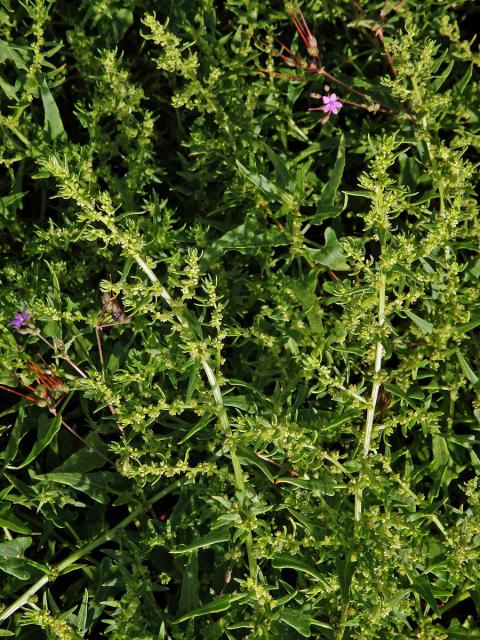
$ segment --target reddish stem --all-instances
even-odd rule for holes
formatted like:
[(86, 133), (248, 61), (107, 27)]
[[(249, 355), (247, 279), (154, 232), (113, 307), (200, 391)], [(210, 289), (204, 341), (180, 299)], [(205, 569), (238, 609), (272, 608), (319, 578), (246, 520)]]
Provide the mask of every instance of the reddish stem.
[(25, 394), (19, 392), (13, 389), (0, 385), (0, 389), (4, 390), (5, 391), (16, 395), (36, 403), (38, 402), (38, 398), (34, 398)]

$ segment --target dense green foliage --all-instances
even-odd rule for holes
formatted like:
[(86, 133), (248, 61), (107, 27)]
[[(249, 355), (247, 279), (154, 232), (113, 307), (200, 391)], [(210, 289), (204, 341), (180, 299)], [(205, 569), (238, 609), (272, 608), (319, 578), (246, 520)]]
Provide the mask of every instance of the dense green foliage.
[[(1, 385), (0, 460), (0, 635), (26, 639), (204, 640), (325, 638), (331, 640), (480, 639), (480, 499), (479, 495), (480, 379), (479, 225), (475, 187), (480, 140), (479, 53), (473, 30), (480, 11), (473, 1), (303, 0), (302, 10), (317, 39), (321, 63), (309, 71), (290, 63), (280, 41), (306, 62), (308, 55), (281, 0), (0, 0), (1, 243), (0, 292)], [(338, 115), (325, 116), (315, 95), (335, 92), (344, 104)]]

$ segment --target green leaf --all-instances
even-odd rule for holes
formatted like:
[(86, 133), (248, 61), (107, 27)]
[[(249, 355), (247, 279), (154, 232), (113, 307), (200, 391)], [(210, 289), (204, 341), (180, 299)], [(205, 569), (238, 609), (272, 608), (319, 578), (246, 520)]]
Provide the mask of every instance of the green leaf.
[(124, 8), (118, 10), (113, 13), (111, 24), (112, 28), (112, 33), (115, 43), (120, 42), (126, 33), (129, 28), (133, 23), (134, 20), (133, 13), (130, 9)]
[(11, 531), (27, 535), (34, 533), (12, 514), (7, 515), (3, 514), (0, 514), (0, 526), (10, 530)]
[(120, 493), (112, 489), (110, 485), (115, 477), (114, 473), (106, 472), (80, 473), (58, 473), (54, 472), (41, 475), (32, 474), (35, 480), (64, 484), (86, 494), (95, 501), (107, 505), (109, 501), (108, 492)]
[[(454, 628), (450, 627), (448, 629), (448, 640), (480, 640), (480, 630), (465, 628), (459, 626)], [(439, 628), (439, 633), (444, 633), (444, 627)], [(453, 620), (452, 624), (456, 622), (459, 624), (458, 620)]]
[(318, 225), (323, 223), (327, 219), (332, 219), (337, 217), (341, 214), (343, 210), (343, 206), (326, 205), (319, 201), (316, 212), (314, 215), (307, 218), (311, 225)]
[(274, 477), (269, 468), (267, 463), (256, 455), (244, 447), (240, 447), (238, 451), (239, 457), (241, 462), (246, 462), (256, 467), (261, 470), (271, 483), (274, 483), (275, 481)]
[(88, 606), (89, 597), (88, 590), (85, 588), (84, 592), (77, 616), (76, 623), (76, 628), (82, 635), (85, 634), (87, 628)]
[(17, 466), (8, 465), (10, 469), (21, 469), (28, 465), (50, 444), (60, 429), (62, 419), (60, 415), (50, 418), (48, 413), (42, 413), (39, 419), (38, 430), (38, 437), (30, 452), (21, 464)]
[(433, 461), (431, 465), (432, 469), (439, 469), (448, 466), (452, 461), (452, 459), (445, 438), (437, 434), (432, 434), (432, 443)]
[(407, 310), (403, 312), (416, 324), (423, 334), (431, 333), (433, 329), (433, 324), (421, 318), (410, 310)]
[(324, 339), (323, 312), (321, 308), (316, 290), (318, 279), (318, 272), (313, 268), (304, 280), (297, 280), (292, 282), (290, 286), (296, 297), (302, 306), (313, 334), (318, 339)]
[(121, 361), (124, 356), (124, 348), (120, 342), (116, 342), (110, 352), (108, 359), (106, 368), (110, 374), (113, 374), (119, 369)]
[(190, 372), (187, 390), (186, 395), (186, 402), (189, 402), (192, 398), (197, 387), (198, 383), (200, 379), (200, 366), (196, 363), (192, 368)]
[(54, 140), (65, 132), (59, 110), (44, 78), (40, 88), (40, 92), (45, 114), (45, 128), (48, 132), (52, 140)]
[(300, 610), (285, 608), (280, 612), (279, 619), (289, 626), (295, 629), (301, 636), (311, 638), (311, 632), (310, 627), (312, 623), (312, 618), (306, 615)]
[(334, 202), (336, 193), (337, 193), (344, 171), (346, 158), (345, 151), (345, 138), (343, 134), (341, 134), (339, 141), (337, 156), (335, 164), (328, 182), (321, 194), (321, 205), (332, 205)]
[(0, 570), (21, 580), (28, 580), (31, 576), (31, 571), (29, 567), (29, 563), (24, 559), (17, 559), (13, 558), (4, 560), (5, 559), (0, 558)]
[(294, 198), (287, 192), (274, 184), (264, 176), (260, 174), (253, 173), (243, 165), (240, 161), (236, 160), (237, 166), (250, 182), (254, 185), (267, 197), (290, 207), (294, 206)]
[(433, 80), (432, 85), (431, 85), (434, 92), (439, 91), (442, 86), (448, 78), (454, 66), (456, 61), (452, 59), (447, 66), (443, 72)]
[(430, 583), (426, 575), (421, 575), (416, 577), (412, 584), (412, 589), (418, 593), (428, 604), (434, 612), (440, 615), (440, 611), (435, 599)]
[(78, 472), (85, 473), (104, 466), (105, 461), (99, 453), (107, 454), (108, 448), (100, 438), (96, 432), (90, 432), (86, 438), (87, 444), (92, 447), (82, 447), (73, 452), (67, 459), (53, 470), (53, 472)]
[(8, 212), (10, 206), (22, 200), (23, 198), (28, 192), (17, 192), (0, 198), (0, 213), (4, 213)]
[(190, 552), (197, 549), (206, 547), (225, 542), (230, 541), (231, 537), (228, 528), (219, 528), (187, 545), (180, 547), (171, 551), (172, 554), (182, 554)]
[(179, 442), (179, 444), (182, 444), (188, 440), (204, 428), (213, 420), (214, 416), (211, 414), (206, 414), (201, 417), (198, 421)]
[(31, 423), (25, 418), (25, 407), (21, 404), (18, 409), (13, 429), (12, 429), (8, 443), (4, 451), (0, 451), (0, 455), (4, 460), (5, 466), (16, 457), (21, 442), (32, 427)]
[(473, 70), (473, 62), (467, 70), (463, 76), (455, 85), (455, 91), (459, 93), (460, 95), (463, 94), (466, 88), (469, 84), (472, 76)]
[(27, 56), (27, 52), (24, 48), (12, 46), (5, 41), (0, 38), (0, 63), (1, 63), (8, 59), (13, 62), (17, 69), (28, 71), (28, 68), (25, 62)]
[(237, 251), (246, 255), (254, 254), (263, 248), (268, 247), (287, 245), (289, 242), (285, 235), (277, 228), (270, 228), (261, 223), (254, 215), (247, 215), (245, 221), (216, 240), (205, 250), (202, 262), (210, 263), (228, 251)]
[(302, 560), (299, 560), (291, 556), (277, 556), (272, 561), (272, 567), (280, 569), (286, 568), (291, 569), (307, 574), (323, 585), (328, 586), (325, 580), (318, 570)]
[(346, 606), (350, 599), (350, 588), (353, 575), (355, 568), (355, 563), (352, 562), (349, 553), (345, 559), (341, 559), (337, 558), (335, 562), (337, 574), (339, 580), (342, 602)]
[[(44, 260), (45, 263), (50, 272), (52, 279), (53, 286), (51, 290), (53, 299), (60, 309), (62, 305), (62, 296), (60, 284), (55, 268), (47, 261), (49, 260)], [(59, 324), (52, 320), (49, 324), (51, 325), (52, 329), (51, 335), (59, 337), (57, 334), (58, 329), (57, 328)]]
[(458, 361), (465, 376), (472, 384), (476, 385), (478, 381), (478, 377), (471, 368), (469, 364), (460, 351), (457, 348), (456, 353)]
[(15, 98), (16, 94), (16, 90), (14, 86), (9, 83), (0, 76), (0, 87), (4, 92), (7, 97), (7, 98), (11, 99)]
[(291, 476), (287, 476), (276, 479), (276, 483), (290, 484), (296, 486), (312, 491), (318, 491), (326, 495), (334, 495), (336, 486), (338, 486), (329, 474), (325, 473), (322, 479), (304, 479)]
[(283, 159), (278, 155), (268, 146), (266, 146), (267, 155), (271, 161), (274, 166), (275, 170), (275, 175), (276, 183), (279, 188), (283, 188), (289, 183), (290, 179), (290, 175), (287, 167)]
[(32, 539), (29, 535), (24, 537), (18, 537), (6, 542), (0, 544), (0, 559), (15, 558), (23, 558), (26, 550), (32, 545)]
[(330, 226), (324, 231), (325, 245), (322, 249), (308, 249), (308, 256), (314, 261), (330, 269), (340, 271), (344, 271), (349, 269), (349, 265), (346, 261), (346, 257), (343, 252), (339, 244), (334, 230)]
[(186, 563), (183, 575), (179, 603), (177, 614), (182, 615), (197, 608), (199, 604), (198, 593), (198, 555), (197, 551), (193, 551), (190, 555)]
[(229, 609), (232, 603), (245, 598), (245, 594), (229, 594), (220, 597), (205, 605), (199, 607), (185, 614), (173, 622), (173, 624), (178, 624), (187, 620), (202, 616), (225, 611)]
[(28, 561), (24, 557), (25, 552), (32, 543), (32, 537), (19, 537), (4, 543), (0, 543), (0, 570), (8, 574), (12, 575), (21, 580), (26, 580), (30, 578), (31, 572), (28, 566)]

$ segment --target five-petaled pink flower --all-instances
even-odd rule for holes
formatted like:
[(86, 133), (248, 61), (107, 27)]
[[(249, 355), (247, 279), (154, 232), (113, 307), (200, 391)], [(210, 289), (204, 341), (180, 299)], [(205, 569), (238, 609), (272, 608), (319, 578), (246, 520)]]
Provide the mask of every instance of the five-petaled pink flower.
[(27, 307), (25, 306), (20, 313), (18, 312), (17, 311), (14, 315), (14, 319), (9, 323), (17, 329), (19, 329), (22, 325), (28, 321), (31, 316), (31, 314), (27, 312)]
[(322, 98), (324, 105), (321, 109), (325, 114), (332, 113), (337, 116), (339, 110), (341, 109), (343, 105), (341, 101), (340, 101), (335, 93), (328, 95), (322, 96)]

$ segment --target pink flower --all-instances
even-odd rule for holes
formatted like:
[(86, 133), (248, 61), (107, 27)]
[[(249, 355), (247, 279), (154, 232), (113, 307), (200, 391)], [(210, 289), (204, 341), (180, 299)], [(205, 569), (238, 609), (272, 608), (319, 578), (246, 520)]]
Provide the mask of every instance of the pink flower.
[(322, 96), (322, 98), (324, 105), (321, 109), (325, 114), (332, 113), (336, 116), (343, 105), (341, 101), (340, 101), (335, 93), (328, 95)]

